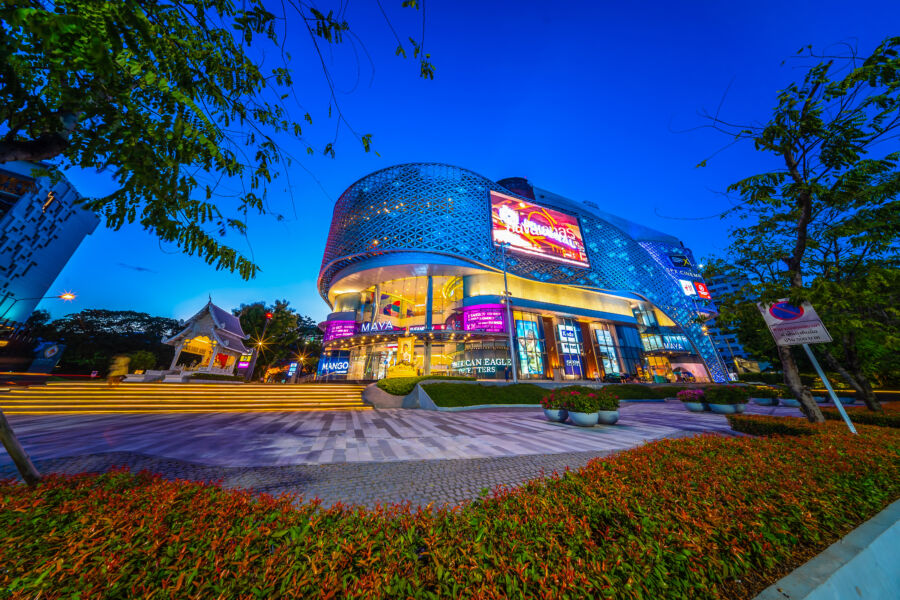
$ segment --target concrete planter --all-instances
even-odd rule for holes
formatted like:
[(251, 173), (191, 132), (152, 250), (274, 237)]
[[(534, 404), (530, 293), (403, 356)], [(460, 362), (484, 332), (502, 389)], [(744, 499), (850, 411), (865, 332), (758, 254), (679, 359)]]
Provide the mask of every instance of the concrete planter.
[(736, 405), (728, 404), (714, 404), (710, 403), (709, 405), (711, 412), (718, 414), (736, 414), (737, 412)]
[(688, 411), (693, 412), (704, 412), (705, 408), (703, 402), (684, 402), (682, 403)]
[(778, 400), (782, 406), (799, 408), (801, 405), (799, 400), (791, 398), (779, 398)]
[(591, 413), (569, 412), (569, 418), (573, 424), (583, 427), (591, 427), (598, 424), (599, 416), (598, 412)]
[(543, 411), (546, 417), (549, 421), (556, 422), (564, 422), (568, 417), (568, 411), (565, 409), (548, 409), (544, 408)]
[(838, 397), (838, 400), (843, 404), (854, 404), (856, 401), (856, 399), (852, 397)]
[(777, 398), (750, 398), (751, 401), (756, 404), (762, 406), (777, 406), (779, 402)]
[(619, 420), (619, 414), (618, 410), (602, 410), (598, 412), (598, 424), (613, 425)]
[(740, 414), (745, 413), (746, 403), (740, 403), (742, 404), (737, 404), (733, 405), (735, 410), (735, 413)]
[(821, 396), (814, 396), (813, 399), (819, 404), (823, 404), (827, 403), (827, 401), (825, 397)]

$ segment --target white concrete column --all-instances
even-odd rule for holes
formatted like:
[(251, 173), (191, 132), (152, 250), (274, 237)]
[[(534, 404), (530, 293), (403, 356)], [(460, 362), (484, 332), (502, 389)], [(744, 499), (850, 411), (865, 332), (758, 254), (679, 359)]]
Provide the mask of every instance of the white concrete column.
[(184, 344), (182, 341), (176, 348), (175, 354), (171, 364), (168, 370), (175, 370), (178, 358), (179, 358)]

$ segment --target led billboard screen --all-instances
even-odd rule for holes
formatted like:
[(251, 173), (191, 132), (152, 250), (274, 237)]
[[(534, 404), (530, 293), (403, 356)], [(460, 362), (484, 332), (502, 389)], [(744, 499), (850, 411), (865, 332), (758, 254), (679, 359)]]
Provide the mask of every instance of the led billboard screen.
[(581, 231), (576, 217), (523, 200), (519, 199), (491, 190), (492, 238), (495, 244), (508, 243), (511, 251), (527, 254), (580, 267), (590, 267)]

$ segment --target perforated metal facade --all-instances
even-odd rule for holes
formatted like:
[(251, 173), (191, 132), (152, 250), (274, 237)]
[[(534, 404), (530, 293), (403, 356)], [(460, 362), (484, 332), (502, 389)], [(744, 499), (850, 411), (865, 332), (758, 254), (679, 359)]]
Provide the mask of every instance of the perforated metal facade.
[[(413, 163), (389, 167), (362, 178), (347, 189), (336, 203), (318, 283), (321, 296), (328, 301), (328, 290), (335, 275), (348, 266), (389, 253), (412, 252), (450, 256), (480, 267), (500, 271), (502, 262), (500, 251), (491, 241), (489, 191), (495, 190), (524, 200), (528, 199), (474, 172), (455, 166), (433, 163)], [(694, 302), (682, 292), (676, 273), (667, 267), (664, 254), (671, 251), (686, 252), (683, 247), (672, 240), (638, 240), (600, 216), (587, 205), (569, 202), (562, 204), (541, 197), (537, 202), (578, 215), (591, 267), (586, 269), (515, 255), (508, 256), (507, 263), (509, 272), (520, 277), (544, 282), (570, 285), (601, 291), (618, 291), (634, 293), (653, 303), (684, 330), (707, 365), (713, 380), (724, 381), (726, 377), (724, 368), (711, 342), (694, 320), (697, 312)]]

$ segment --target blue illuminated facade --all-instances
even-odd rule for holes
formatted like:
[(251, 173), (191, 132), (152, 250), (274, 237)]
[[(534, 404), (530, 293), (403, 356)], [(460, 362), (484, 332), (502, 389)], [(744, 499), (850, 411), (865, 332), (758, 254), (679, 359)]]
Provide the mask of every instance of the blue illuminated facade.
[(535, 187), (521, 177), (494, 181), (461, 167), (432, 163), (414, 163), (385, 168), (360, 179), (343, 193), (336, 204), (318, 282), (320, 294), (334, 309), (325, 323), (325, 357), (350, 355), (346, 379), (375, 379), (411, 369), (419, 373), (469, 374), (489, 378), (505, 377), (510, 366), (509, 335), (503, 289), (504, 255), (492, 238), (491, 191), (577, 217), (590, 267), (584, 268), (546, 258), (511, 252), (506, 253), (517, 373), (524, 379), (609, 379), (624, 375), (645, 381), (704, 380), (725, 381), (726, 375), (720, 358), (696, 317), (714, 311), (691, 252), (677, 238), (603, 212), (599, 200), (575, 201)]

